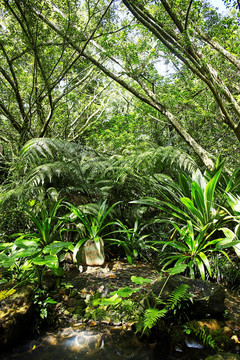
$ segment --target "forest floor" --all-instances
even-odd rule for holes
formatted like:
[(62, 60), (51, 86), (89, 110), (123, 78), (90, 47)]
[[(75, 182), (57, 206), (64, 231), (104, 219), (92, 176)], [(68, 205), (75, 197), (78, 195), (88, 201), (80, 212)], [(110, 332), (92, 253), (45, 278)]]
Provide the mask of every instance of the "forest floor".
[(66, 275), (66, 280), (71, 282), (75, 289), (81, 289), (82, 292), (86, 291), (88, 293), (93, 294), (97, 292), (97, 291), (105, 296), (111, 292), (127, 286), (131, 287), (136, 287), (136, 284), (131, 281), (131, 276), (141, 277), (145, 278), (150, 279), (154, 281), (158, 279), (160, 275), (151, 265), (143, 262), (138, 262), (134, 265), (129, 264), (127, 261), (116, 261), (112, 262), (108, 262), (103, 266), (98, 266), (94, 267), (88, 266), (81, 266), (80, 270), (76, 267), (70, 270)]

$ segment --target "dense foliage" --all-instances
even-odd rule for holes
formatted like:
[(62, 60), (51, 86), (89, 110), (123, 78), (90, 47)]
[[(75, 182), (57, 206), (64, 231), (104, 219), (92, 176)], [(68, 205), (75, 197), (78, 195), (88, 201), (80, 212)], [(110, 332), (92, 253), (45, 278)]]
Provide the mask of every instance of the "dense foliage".
[[(240, 253), (240, 177), (238, 153), (240, 149), (239, 40), (239, 14), (238, 1), (224, 1), (229, 9), (223, 16), (206, 1), (147, 1), (143, 0), (95, 1), (3, 0), (0, 6), (0, 122), (0, 265), (1, 269), (0, 282), (7, 289), (10, 283), (12, 289), (20, 283), (32, 282), (41, 289), (43, 273), (47, 270), (61, 277), (66, 269), (65, 254), (73, 254), (73, 262), (78, 262), (78, 253), (87, 240), (93, 240), (100, 253), (100, 241), (104, 242), (107, 259), (126, 257), (130, 264), (137, 260), (149, 261), (158, 269), (167, 271), (171, 266), (183, 265), (179, 271), (191, 277), (231, 282), (233, 272), (237, 273)], [(144, 322), (140, 326), (143, 332), (151, 327), (172, 308), (172, 301), (164, 303), (161, 315), (156, 308), (144, 309)], [(115, 305), (124, 305), (120, 293), (111, 295)], [(105, 299), (99, 301), (100, 306), (105, 304)], [(184, 299), (185, 289), (179, 296)]]

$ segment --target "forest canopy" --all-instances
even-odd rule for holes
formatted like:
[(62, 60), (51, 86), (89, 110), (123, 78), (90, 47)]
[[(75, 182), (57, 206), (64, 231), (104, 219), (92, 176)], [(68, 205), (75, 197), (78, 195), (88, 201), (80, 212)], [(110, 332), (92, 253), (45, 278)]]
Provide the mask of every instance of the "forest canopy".
[(104, 151), (120, 151), (124, 148), (139, 143), (147, 142), (155, 146), (170, 145), (176, 146), (199, 158), (200, 162), (210, 168), (220, 152), (233, 164), (239, 161), (233, 156), (239, 149), (240, 132), (239, 81), (239, 7), (233, 2), (226, 2), (230, 10), (222, 15), (205, 1), (76, 1), (10, 1), (4, 0), (1, 5), (0, 75), (1, 87), (0, 110), (1, 123), (0, 136), (2, 161), (7, 163), (27, 140), (39, 137), (54, 137), (76, 142), (83, 141), (89, 145), (98, 146)]

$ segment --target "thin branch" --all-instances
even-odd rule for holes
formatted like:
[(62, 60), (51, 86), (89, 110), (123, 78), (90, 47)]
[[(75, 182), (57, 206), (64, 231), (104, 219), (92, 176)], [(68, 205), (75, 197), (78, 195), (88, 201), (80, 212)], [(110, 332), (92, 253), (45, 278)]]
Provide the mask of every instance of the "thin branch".
[(3, 115), (7, 117), (10, 121), (13, 127), (17, 130), (20, 135), (22, 131), (22, 128), (20, 124), (16, 121), (14, 115), (8, 110), (4, 104), (0, 101), (0, 108), (2, 109), (3, 113)]
[(188, 19), (190, 11), (193, 1), (194, 0), (190, 0), (187, 11), (186, 16), (184, 30), (185, 28), (185, 32), (187, 29)]
[(101, 89), (92, 99), (85, 107), (75, 120), (71, 123), (71, 127), (73, 127), (76, 123), (82, 116), (85, 112), (93, 103), (102, 93), (111, 83), (111, 81)]
[(167, 12), (177, 27), (182, 34), (183, 30), (184, 30), (182, 25), (176, 14), (174, 12), (171, 6), (169, 5), (167, 0), (161, 0), (161, 2)]

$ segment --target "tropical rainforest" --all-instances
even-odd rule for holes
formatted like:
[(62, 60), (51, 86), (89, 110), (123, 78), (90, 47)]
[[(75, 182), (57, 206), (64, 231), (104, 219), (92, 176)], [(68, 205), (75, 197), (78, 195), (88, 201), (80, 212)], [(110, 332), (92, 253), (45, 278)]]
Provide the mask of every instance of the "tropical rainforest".
[(1, 274), (0, 281), (2, 289), (11, 289), (19, 284), (32, 283), (41, 288), (41, 277), (47, 269), (60, 278), (64, 275), (66, 253), (70, 253), (74, 262), (78, 262), (77, 253), (87, 240), (92, 239), (99, 250), (104, 244), (106, 259), (126, 258), (130, 265), (139, 260), (149, 262), (159, 269), (177, 268), (179, 272), (191, 278), (222, 282), (239, 289), (240, 223), (240, 128), (239, 37), (240, 1), (224, 0), (226, 11), (222, 13), (206, 0), (2, 0), (0, 6), (0, 259)]

